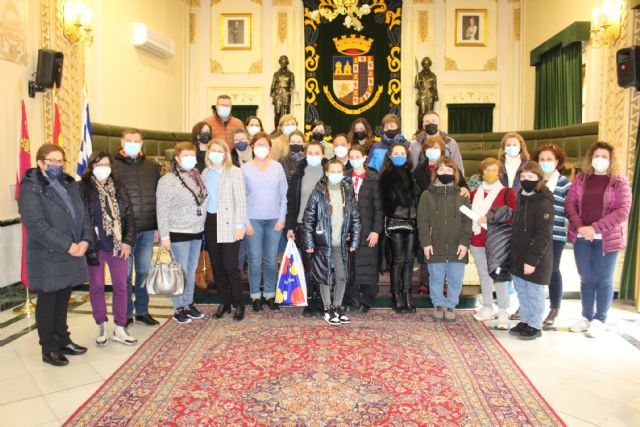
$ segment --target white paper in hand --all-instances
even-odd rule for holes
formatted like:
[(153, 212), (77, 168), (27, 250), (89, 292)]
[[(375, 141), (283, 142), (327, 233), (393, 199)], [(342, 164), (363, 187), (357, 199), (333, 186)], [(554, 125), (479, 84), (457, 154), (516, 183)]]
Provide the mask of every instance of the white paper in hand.
[[(463, 205), (464, 206), (460, 206), (459, 210), (473, 221), (477, 221), (480, 217), (479, 215), (474, 212), (469, 208), (468, 207)], [(482, 226), (486, 231), (487, 227), (486, 222), (485, 224), (481, 224), (481, 228)]]

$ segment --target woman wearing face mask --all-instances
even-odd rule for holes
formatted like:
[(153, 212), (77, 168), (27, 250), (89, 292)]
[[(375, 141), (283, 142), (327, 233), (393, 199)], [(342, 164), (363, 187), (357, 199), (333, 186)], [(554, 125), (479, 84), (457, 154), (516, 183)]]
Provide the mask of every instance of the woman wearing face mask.
[(240, 243), (244, 237), (245, 229), (248, 220), (245, 190), (243, 176), (241, 170), (233, 165), (227, 144), (222, 139), (215, 139), (209, 144), (207, 155), (207, 167), (203, 173), (203, 180), (209, 195), (207, 206), (207, 213), (205, 225), (205, 240), (211, 261), (220, 300), (220, 304), (214, 316), (218, 319), (223, 317), (225, 313), (231, 313), (231, 307), (235, 307), (233, 319), (237, 321), (244, 319), (245, 309), (242, 299), (242, 288), (241, 275), (238, 265)]
[[(262, 304), (261, 297), (264, 297), (269, 308), (274, 311), (280, 309), (275, 302), (275, 294), (277, 270), (276, 266), (278, 249), (284, 227), (287, 210), (287, 183), (284, 171), (280, 163), (269, 158), (269, 153), (272, 148), (270, 138), (265, 132), (259, 132), (252, 138), (252, 146), (255, 158), (241, 167), (245, 182), (249, 222), (246, 231), (249, 254), (249, 277), (250, 293), (254, 312), (262, 311)], [(261, 292), (261, 283), (264, 288)]]
[(325, 139), (329, 134), (324, 122), (317, 120), (311, 124), (311, 133), (308, 141), (313, 141), (318, 142), (322, 144), (324, 149), (324, 157), (327, 159), (331, 159), (334, 157), (333, 144)]
[(518, 172), (519, 168), (527, 162), (530, 158), (524, 138), (518, 133), (512, 132), (505, 134), (502, 138), (498, 155), (498, 159), (503, 162), (506, 172), (501, 179), (501, 182), (505, 187), (512, 188), (517, 195), (520, 191), (520, 178)]
[(304, 160), (305, 156), (304, 152), (305, 144), (304, 134), (300, 131), (295, 130), (289, 137), (289, 154), (285, 157), (281, 158), (280, 162), (285, 172), (288, 184), (290, 185), (291, 177), (297, 169), (299, 164)]
[(175, 145), (175, 163), (171, 171), (160, 179), (156, 193), (158, 229), (163, 249), (172, 251), (177, 262), (182, 265), (187, 275), (183, 294), (173, 296), (174, 320), (181, 324), (189, 323), (193, 319), (199, 319), (205, 316), (194, 306), (193, 301), (196, 269), (202, 245), (208, 193), (200, 174), (196, 167), (196, 149), (191, 142), (180, 142)]
[(632, 201), (631, 189), (626, 178), (620, 171), (614, 147), (608, 143), (600, 141), (593, 144), (587, 152), (581, 172), (577, 174), (573, 181), (566, 200), (566, 211), (569, 222), (568, 239), (573, 243), (575, 259), (581, 283), (582, 319), (569, 329), (573, 332), (586, 332), (587, 336), (595, 338), (602, 334), (607, 316), (613, 297), (613, 277), (619, 252), (626, 247), (627, 219), (629, 215)]
[[(303, 217), (303, 231), (304, 249), (310, 256), (310, 275), (313, 281), (318, 283), (324, 307), (324, 320), (331, 325), (350, 324), (350, 318), (344, 314), (341, 307), (349, 272), (349, 252), (355, 252), (359, 246), (361, 230), (359, 210), (354, 195), (353, 186), (350, 181), (344, 178), (344, 166), (339, 160), (333, 159), (328, 162), (325, 171), (325, 176), (316, 185), (309, 198)], [(331, 293), (331, 282), (332, 270), (335, 274), (335, 284), (333, 297)]]
[(538, 162), (543, 172), (547, 187), (552, 193), (554, 197), (554, 209), (555, 213), (553, 231), (553, 267), (549, 289), (550, 311), (543, 323), (546, 327), (552, 327), (559, 313), (562, 297), (562, 276), (560, 270), (561, 256), (567, 240), (567, 227), (568, 221), (565, 209), (565, 201), (571, 185), (569, 179), (560, 174), (566, 159), (566, 155), (562, 149), (555, 145), (545, 145), (538, 148), (532, 155), (532, 159)]
[(256, 116), (249, 116), (246, 120), (245, 126), (248, 134), (249, 139), (253, 138), (253, 136), (259, 132), (264, 130), (261, 120)]
[(56, 366), (66, 366), (69, 360), (64, 355), (79, 355), (85, 353), (87, 349), (72, 342), (69, 334), (67, 322), (67, 310), (72, 287), (85, 282), (89, 279), (85, 257), (86, 250), (92, 243), (93, 234), (89, 212), (85, 208), (75, 180), (63, 172), (63, 166), (65, 162), (65, 152), (59, 145), (43, 144), (38, 150), (36, 155), (37, 167), (28, 170), (20, 182), (18, 204), (19, 210), (26, 233), (26, 261), (29, 287), (31, 291), (37, 291), (37, 303), (35, 316), (43, 362)]
[(133, 345), (138, 341), (129, 334), (126, 328), (127, 316), (127, 276), (128, 260), (136, 237), (133, 208), (127, 192), (122, 184), (112, 173), (111, 167), (113, 162), (111, 155), (104, 151), (98, 151), (91, 155), (81, 180), (81, 191), (86, 209), (91, 215), (91, 220), (94, 231), (94, 245), (86, 251), (89, 265), (90, 300), (94, 319), (98, 327), (97, 346), (101, 347), (107, 344), (110, 337), (108, 329), (107, 311), (104, 292), (105, 284), (105, 263), (109, 268), (113, 288), (112, 307), (115, 324), (115, 329), (112, 340), (128, 345)]
[(236, 167), (240, 167), (244, 164), (252, 160), (253, 156), (252, 150), (249, 143), (249, 139), (247, 135), (247, 131), (241, 128), (235, 129), (232, 133), (234, 147), (231, 151), (232, 162)]
[[(493, 290), (494, 280), (490, 274), (495, 272), (489, 270), (488, 259), (488, 251), (500, 249), (487, 246), (487, 230), (488, 218), (492, 218), (495, 211), (503, 205), (515, 210), (516, 197), (514, 191), (501, 184), (500, 180), (504, 173), (504, 168), (501, 162), (494, 158), (486, 158), (480, 163), (479, 174), (482, 181), (479, 188), (471, 192), (471, 209), (478, 216), (478, 220), (472, 223), (472, 233), (470, 250), (474, 258), (479, 277), (483, 300), (483, 307), (473, 316), (480, 321), (494, 319), (496, 314), (493, 302)], [(497, 329), (505, 330), (509, 329), (509, 316), (507, 311), (509, 307), (508, 283), (510, 277), (499, 277), (495, 282), (498, 305), (498, 314)]]
[(197, 161), (196, 168), (201, 172), (205, 169), (205, 162), (207, 147), (209, 142), (212, 138), (210, 126), (206, 122), (202, 121), (195, 124), (192, 129), (192, 139), (191, 141), (197, 149), (197, 155), (196, 157)]
[(415, 307), (412, 302), (410, 293), (411, 289), (413, 269), (413, 262), (415, 254), (416, 222), (417, 213), (416, 208), (419, 191), (412, 174), (406, 146), (402, 143), (397, 143), (391, 146), (382, 166), (382, 171), (380, 175), (380, 185), (382, 197), (384, 216), (384, 228), (387, 241), (391, 249), (391, 281), (393, 308), (397, 313), (408, 312), (415, 312)]
[(349, 150), (350, 146), (348, 142), (346, 134), (337, 134), (333, 140), (333, 150), (335, 155), (334, 158), (338, 160), (342, 163), (345, 168), (345, 173), (350, 173), (352, 168), (349, 162)]
[(280, 117), (278, 130), (281, 134), (272, 140), (271, 141), (271, 147), (269, 157), (273, 160), (278, 161), (289, 154), (289, 136), (296, 130), (298, 125), (297, 120), (292, 114), (287, 114)]
[(347, 138), (350, 146), (360, 145), (364, 147), (366, 152), (369, 153), (371, 147), (375, 141), (372, 128), (367, 119), (363, 118), (358, 118), (353, 122), (347, 135)]
[(518, 198), (516, 209), (514, 213), (511, 246), (511, 271), (520, 306), (520, 322), (508, 332), (525, 340), (533, 340), (541, 335), (542, 322), (544, 313), (545, 287), (549, 284), (553, 264), (552, 239), (554, 216), (554, 201), (553, 196), (544, 183), (543, 173), (537, 162), (529, 161), (518, 172), (522, 188)]
[[(305, 209), (310, 195), (316, 185), (324, 175), (324, 166), (327, 161), (324, 157), (324, 148), (322, 144), (316, 141), (312, 141), (306, 144), (304, 151), (305, 157), (299, 164), (291, 179), (287, 194), (286, 235), (287, 239), (295, 238), (297, 246), (300, 250), (305, 270), (308, 274), (310, 266), (307, 253), (302, 250), (303, 246), (302, 222)], [(317, 283), (312, 282), (311, 278), (307, 273), (307, 288), (308, 304), (303, 310), (303, 316), (310, 317), (324, 312)]]
[(400, 128), (400, 119), (394, 114), (388, 114), (383, 117), (381, 124), (383, 133), (381, 141), (373, 143), (369, 153), (369, 162), (368, 166), (380, 172), (384, 161), (391, 146), (397, 144), (403, 144), (408, 151), (409, 144), (401, 133)]
[[(428, 261), (430, 294), (434, 309), (433, 320), (455, 321), (455, 308), (459, 301), (465, 266), (468, 262), (468, 250), (471, 234), (471, 220), (458, 210), (463, 206), (469, 207), (469, 200), (459, 194), (459, 183), (460, 173), (453, 159), (449, 157), (442, 157), (437, 162), (431, 185), (428, 190), (422, 193), (418, 207), (418, 221), (419, 237), (424, 254)], [(444, 296), (444, 287), (445, 277), (447, 281), (447, 294)]]

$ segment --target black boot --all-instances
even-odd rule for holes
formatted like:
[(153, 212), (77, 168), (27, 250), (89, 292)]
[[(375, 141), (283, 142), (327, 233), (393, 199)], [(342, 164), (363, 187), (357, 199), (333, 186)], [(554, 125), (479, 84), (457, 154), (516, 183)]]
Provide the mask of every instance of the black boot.
[(245, 307), (244, 305), (240, 305), (235, 308), (235, 312), (233, 318), (234, 321), (240, 321), (244, 319), (245, 311)]
[(408, 313), (416, 313), (416, 308), (413, 304), (411, 298), (412, 272), (412, 266), (406, 266), (403, 270), (403, 299), (404, 311)]
[(252, 300), (252, 307), (254, 312), (258, 312), (262, 311), (262, 303), (260, 298), (259, 298)]
[(218, 319), (222, 318), (226, 313), (231, 313), (231, 307), (230, 305), (226, 305), (220, 304), (215, 314), (214, 315), (215, 318)]
[(268, 298), (266, 302), (267, 305), (271, 311), (280, 311), (279, 306), (276, 302), (275, 304), (275, 298)]
[(401, 266), (392, 266), (390, 274), (391, 285), (392, 299), (392, 304), (393, 308), (396, 313), (402, 313), (404, 310), (404, 303), (402, 297), (401, 290), (402, 280), (402, 276)]

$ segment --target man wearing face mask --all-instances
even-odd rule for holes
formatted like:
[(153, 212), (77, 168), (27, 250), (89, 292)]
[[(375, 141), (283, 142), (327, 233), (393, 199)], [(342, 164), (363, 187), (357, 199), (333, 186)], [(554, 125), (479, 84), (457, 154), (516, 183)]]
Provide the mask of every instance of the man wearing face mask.
[(218, 96), (213, 115), (203, 120), (205, 122), (210, 126), (212, 139), (220, 138), (226, 141), (231, 151), (234, 147), (232, 133), (235, 128), (244, 128), (243, 122), (239, 119), (231, 115), (232, 105), (232, 101), (230, 96), (224, 94)]
[[(125, 129), (122, 133), (122, 150), (116, 154), (114, 164), (114, 172), (120, 179), (130, 198), (134, 213), (134, 219), (136, 230), (136, 239), (129, 258), (127, 277), (128, 304), (127, 309), (127, 326), (133, 323), (134, 309), (136, 321), (151, 326), (160, 324), (148, 312), (148, 304), (149, 298), (146, 290), (143, 286), (150, 266), (154, 242), (157, 238), (156, 203), (156, 192), (158, 181), (160, 177), (160, 165), (154, 161), (146, 158), (142, 151), (143, 139), (140, 131), (136, 129)], [(135, 293), (135, 305), (132, 299), (132, 293)], [(135, 284), (132, 278), (135, 267)]]
[[(423, 131), (429, 136), (438, 134), (445, 142), (445, 155), (452, 158), (456, 164), (462, 176), (465, 175), (464, 167), (459, 147), (456, 141), (448, 135), (445, 131), (441, 130), (440, 123), (440, 116), (435, 112), (431, 111), (426, 113), (423, 118)], [(425, 157), (421, 144), (417, 144), (413, 143), (409, 150), (414, 165), (421, 163), (425, 158)]]

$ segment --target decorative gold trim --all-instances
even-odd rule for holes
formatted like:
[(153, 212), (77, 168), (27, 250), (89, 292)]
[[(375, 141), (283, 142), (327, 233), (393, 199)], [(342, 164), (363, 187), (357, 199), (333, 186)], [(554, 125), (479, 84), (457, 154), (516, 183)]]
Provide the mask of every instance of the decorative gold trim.
[(252, 63), (249, 69), (249, 73), (252, 74), (258, 74), (262, 73), (262, 59), (261, 59)]
[(433, 4), (434, 2), (434, 0), (414, 0), (413, 3), (414, 5), (425, 4)]
[[(252, 46), (252, 15), (249, 13), (222, 13), (220, 16), (220, 40), (221, 50), (251, 50)], [(244, 19), (248, 24), (248, 43), (241, 46), (225, 45), (225, 27), (225, 19), (230, 19), (237, 20)]]
[(514, 8), (513, 19), (513, 26), (514, 26), (513, 30), (514, 40), (516, 41), (520, 41), (521, 37), (521, 10), (520, 8), (516, 8), (515, 10)]
[(195, 42), (196, 32), (196, 13), (190, 11), (189, 16), (188, 26), (189, 32), (189, 43), (192, 44)]
[[(350, 109), (345, 107), (341, 105), (335, 100), (328, 87), (329, 86), (323, 85), (323, 91), (330, 103), (337, 109), (347, 114), (352, 115), (356, 115), (366, 111), (373, 107), (379, 99), (383, 91), (383, 86), (379, 84), (375, 95), (371, 99), (367, 104), (359, 108), (355, 109)], [(398, 83), (398, 87), (393, 89), (389, 88), (389, 94), (393, 96), (399, 92), (399, 81)], [(398, 102), (393, 104), (399, 104), (399, 98)], [(391, 87), (391, 80), (389, 83)]]
[(292, 4), (292, 0), (272, 0), (272, 6), (291, 6)]
[(210, 69), (211, 73), (223, 73), (223, 67), (221, 63), (215, 60), (211, 60), (210, 63)]
[(210, 7), (211, 7), (215, 5), (220, 3), (222, 1), (220, 0), (211, 0), (210, 3)]
[(189, 7), (195, 8), (199, 8), (201, 5), (201, 1), (199, 0), (186, 0), (187, 3)]
[(485, 64), (483, 68), (483, 71), (493, 71), (497, 70), (497, 57), (493, 57), (489, 59), (488, 59)]
[(449, 57), (445, 57), (445, 70), (450, 71), (458, 71), (458, 67), (456, 61), (453, 59)]
[[(455, 9), (455, 46), (472, 47), (482, 47), (487, 45), (488, 39), (488, 27), (487, 23), (488, 19), (488, 9)], [(484, 24), (483, 23), (482, 39), (477, 42), (466, 42), (460, 37), (461, 31), (459, 24), (460, 20), (458, 16), (462, 14), (474, 14), (483, 15), (482, 19)]]
[(262, 0), (251, 0), (252, 2), (257, 4), (261, 6), (262, 6)]
[(277, 24), (278, 32), (278, 36), (280, 43), (284, 43), (286, 41), (287, 35), (287, 22), (288, 14), (285, 12), (279, 12), (278, 15), (278, 20)]
[(419, 37), (421, 42), (425, 42), (427, 40), (428, 34), (428, 11), (419, 11), (418, 14), (418, 29)]

